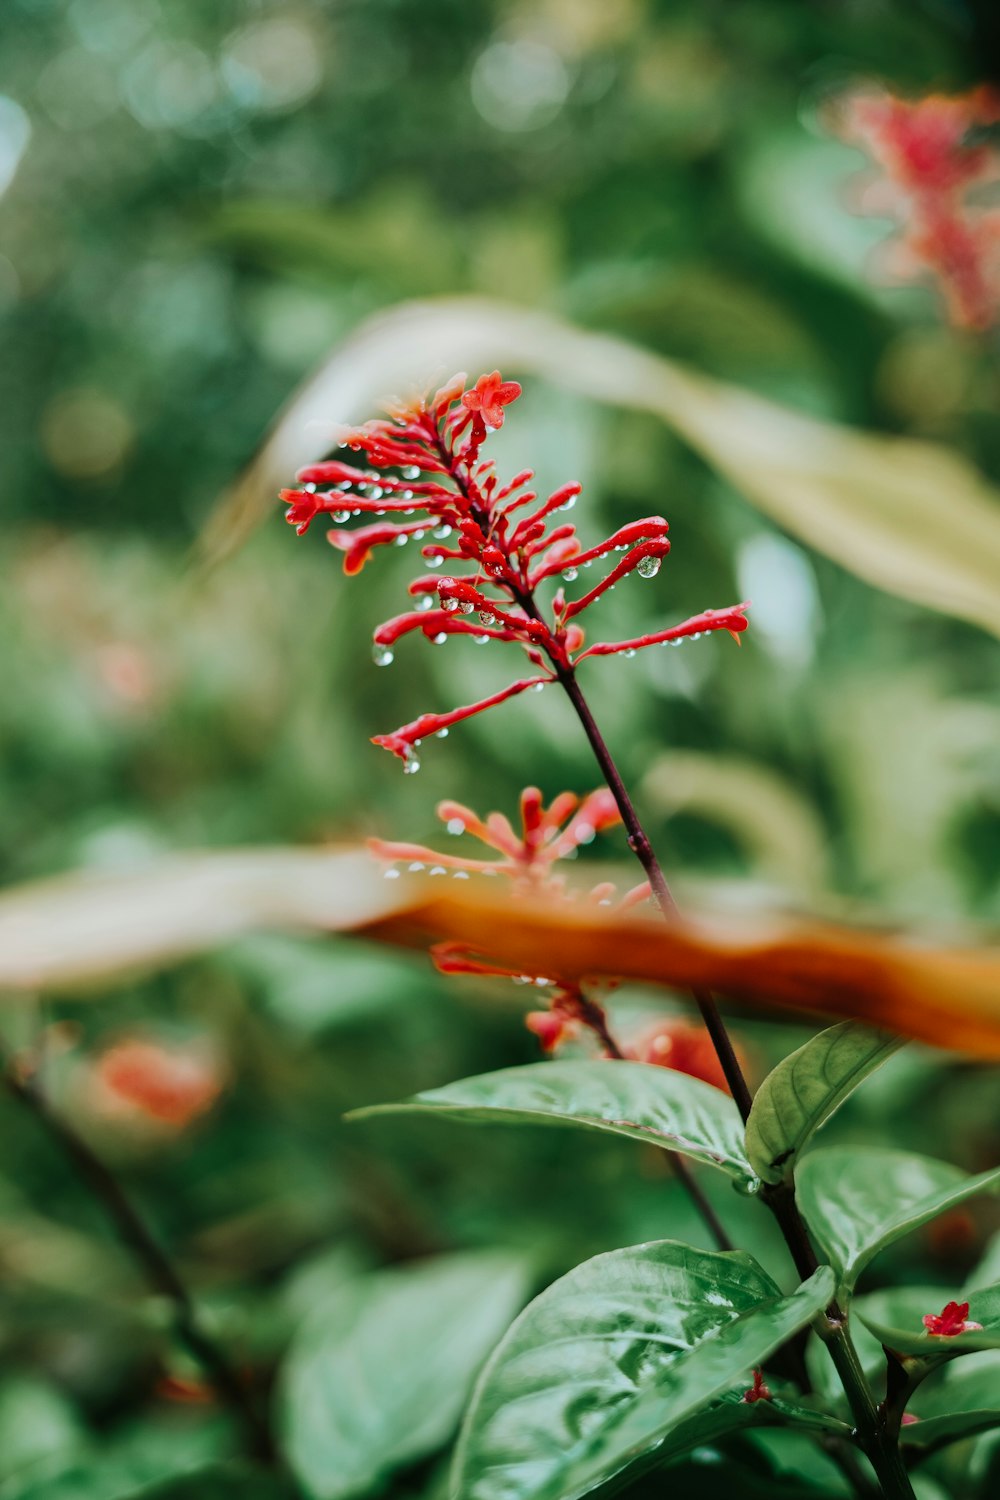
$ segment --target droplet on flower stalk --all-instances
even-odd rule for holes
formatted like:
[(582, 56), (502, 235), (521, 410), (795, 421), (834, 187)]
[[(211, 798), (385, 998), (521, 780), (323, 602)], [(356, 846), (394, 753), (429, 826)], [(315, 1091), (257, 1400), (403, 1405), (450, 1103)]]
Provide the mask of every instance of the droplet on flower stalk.
[(635, 570), (640, 577), (647, 579), (655, 577), (659, 572), (661, 565), (661, 560), (658, 556), (652, 555), (648, 555), (641, 558), (637, 564)]
[(458, 879), (468, 880), (470, 877), (468, 872), (463, 870), (458, 870), (453, 872), (453, 878)]
[(332, 519), (335, 523), (340, 524), (346, 523), (350, 519), (352, 514), (351, 510), (342, 508), (332, 511)]
[(543, 690), (545, 684), (540, 682), (532, 685), (532, 691), (539, 692)]
[(487, 635), (474, 635), (472, 638), (474, 644), (481, 646), (489, 644), (490, 637)]
[(443, 631), (437, 633), (433, 638), (433, 644), (438, 645), (442, 645), (448, 641), (448, 634)]
[(403, 768), (403, 773), (409, 775), (417, 773), (420, 769), (421, 763), (418, 757), (411, 749), (407, 751), (404, 759)]
[(470, 615), (475, 612), (475, 606), (473, 602), (468, 600), (457, 600), (459, 614)]
[(566, 582), (574, 582), (578, 577), (578, 569), (570, 567), (562, 571), (562, 579)]
[(456, 836), (460, 835), (465, 832), (465, 824), (462, 819), (455, 817), (448, 820), (446, 824), (446, 831), (450, 834)]
[(387, 646), (376, 643), (372, 649), (372, 657), (375, 664), (381, 667), (385, 667), (391, 664), (394, 659), (394, 652)]
[(414, 480), (419, 478), (421, 471), (418, 465), (410, 465), (402, 468), (401, 472), (403, 477), (408, 480)]
[(446, 597), (441, 600), (441, 607), (446, 613), (453, 614), (459, 612), (460, 608), (460, 601), (451, 597)]
[(447, 738), (449, 733), (448, 727), (444, 727), (436, 731), (436, 737), (440, 739)]
[(383, 879), (396, 879), (400, 877), (400, 872), (396, 867), (391, 867), (384, 872)]
[(424, 863), (420, 861), (412, 861), (408, 867), (410, 873), (418, 873), (423, 871), (425, 867)]
[(637, 653), (635, 648), (630, 648), (621, 653), (625, 658), (630, 659), (635, 657)]
[(487, 610), (479, 610), (479, 617), (482, 624), (488, 626), (492, 626), (497, 623), (495, 614)]
[(433, 606), (433, 601), (429, 595), (422, 595), (417, 602), (416, 608), (420, 611), (425, 611), (430, 610)]
[(400, 532), (393, 541), (396, 546), (401, 546), (406, 545), (408, 538), (406, 533)]
[(576, 503), (577, 497), (575, 494), (568, 497), (566, 501), (561, 505), (557, 507), (558, 511), (564, 512), (572, 510)]
[(444, 876), (447, 872), (445, 867), (439, 865), (430, 867), (429, 874), (432, 876)]
[(425, 559), (426, 565), (427, 567), (432, 569), (440, 567), (444, 559), (440, 554), (432, 554)]
[(433, 534), (436, 539), (442, 540), (446, 539), (452, 535), (452, 527), (446, 523), (434, 528)]

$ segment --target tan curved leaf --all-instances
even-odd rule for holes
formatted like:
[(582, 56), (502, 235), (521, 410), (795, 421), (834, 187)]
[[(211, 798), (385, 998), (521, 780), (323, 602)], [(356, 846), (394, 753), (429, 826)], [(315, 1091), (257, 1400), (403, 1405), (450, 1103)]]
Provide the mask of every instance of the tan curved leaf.
[(950, 949), (811, 919), (795, 920), (767, 914), (677, 920), (669, 925), (653, 912), (596, 908), (585, 903), (516, 900), (485, 881), (480, 891), (424, 875), (385, 881), (381, 867), (359, 849), (303, 850), (284, 848), (178, 855), (141, 870), (113, 876), (82, 873), (12, 890), (0, 896), (0, 990), (74, 993), (212, 949), (246, 932), (264, 929), (357, 933), (368, 938), (419, 948), (443, 939), (455, 939), (526, 972), (616, 976), (683, 989), (707, 986), (739, 1006), (863, 1021), (946, 1048), (1000, 1061), (1000, 948)]
[(808, 417), (722, 381), (714, 380), (616, 337), (584, 331), (546, 314), (485, 299), (450, 298), (403, 304), (362, 324), (282, 411), (261, 452), (211, 519), (202, 541), (203, 555), (211, 562), (235, 548), (271, 510), (277, 491), (301, 464), (326, 452), (336, 425), (371, 415), (386, 398), (465, 367), (473, 371), (500, 366), (509, 375), (535, 374), (600, 402), (651, 412), (669, 425), (757, 507), (783, 528), (877, 587), (1000, 633), (1000, 495), (966, 459), (940, 444), (868, 433)]

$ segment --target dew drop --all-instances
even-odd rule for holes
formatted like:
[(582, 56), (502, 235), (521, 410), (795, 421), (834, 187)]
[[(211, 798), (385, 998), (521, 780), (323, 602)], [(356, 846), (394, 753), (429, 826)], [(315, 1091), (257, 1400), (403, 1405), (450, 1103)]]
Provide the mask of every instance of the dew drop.
[(630, 659), (636, 656), (636, 648), (630, 648), (621, 653), (626, 659)]
[(436, 539), (443, 540), (449, 538), (452, 534), (452, 527), (446, 523), (435, 528), (433, 533)]
[[(382, 498), (384, 492), (381, 486), (376, 484), (372, 484), (369, 491), (371, 499), (378, 499)], [(384, 514), (384, 511), (377, 511), (376, 514)]]
[(385, 667), (393, 663), (394, 657), (394, 652), (388, 646), (377, 643), (372, 647), (372, 656), (374, 663), (378, 666)]
[(408, 465), (401, 469), (402, 476), (408, 480), (414, 480), (419, 478), (421, 471), (418, 465)]
[(429, 874), (432, 876), (444, 876), (447, 872), (445, 867), (438, 865), (430, 867)]
[(446, 824), (446, 830), (450, 835), (457, 836), (465, 832), (465, 826), (464, 821), (460, 818), (455, 817), (448, 820)]
[(409, 864), (408, 868), (409, 872), (414, 873), (422, 872), (425, 868), (424, 862), (419, 861), (414, 861)]
[(541, 692), (546, 684), (539, 682), (532, 685), (532, 690), (536, 692)]
[(408, 507), (404, 509), (403, 514), (407, 516), (411, 516), (415, 514), (415, 507)]
[(562, 579), (566, 582), (573, 582), (579, 577), (577, 568), (570, 567), (562, 571)]
[(658, 556), (648, 555), (641, 558), (636, 566), (636, 571), (639, 576), (645, 579), (650, 579), (656, 576), (660, 570), (661, 560)]
[(337, 509), (332, 512), (332, 520), (338, 524), (342, 524), (348, 521), (351, 517), (352, 513), (350, 509), (342, 509)]
[(459, 613), (465, 616), (472, 615), (475, 611), (475, 605), (472, 601), (466, 600), (457, 600)]
[(589, 844), (596, 838), (596, 831), (593, 826), (585, 822), (578, 822), (574, 829), (574, 836), (577, 844)]
[(446, 613), (451, 614), (457, 613), (460, 609), (460, 601), (452, 597), (446, 597), (441, 600), (440, 606)]
[(384, 871), (383, 879), (398, 879), (400, 876), (400, 871), (394, 867), (392, 867)]
[(516, 976), (512, 976), (512, 982), (517, 985), (527, 985), (531, 983), (531, 977), (527, 975), (520, 975)]
[(413, 539), (416, 541), (421, 541), (425, 536), (427, 532), (423, 529), (418, 529), (412, 533)]
[(442, 645), (447, 642), (448, 636), (446, 632), (442, 631), (437, 633), (433, 638), (433, 644), (438, 645)]
[(490, 638), (488, 635), (474, 635), (472, 638), (474, 644), (481, 646), (489, 644)]
[(313, 494), (316, 493), (317, 487), (316, 483), (307, 483), (304, 487), (307, 493)]
[(487, 626), (492, 626), (497, 623), (496, 616), (488, 610), (480, 610), (479, 615), (481, 623)]
[(557, 508), (558, 511), (563, 512), (569, 511), (573, 509), (577, 500), (577, 495), (571, 495), (564, 503)]
[(448, 737), (449, 731), (447, 727), (443, 727), (437, 731), (435, 737), (443, 739)]
[(463, 870), (458, 870), (454, 872), (454, 879), (460, 879), (467, 880), (470, 878), (468, 872)]
[(400, 532), (394, 540), (394, 543), (397, 547), (406, 545), (408, 538), (407, 533)]
[(419, 758), (411, 749), (407, 751), (406, 755), (404, 759), (403, 770), (404, 774), (411, 775), (417, 773), (420, 769), (421, 764)]
[(440, 567), (444, 559), (441, 555), (433, 554), (424, 559), (428, 568), (434, 569)]

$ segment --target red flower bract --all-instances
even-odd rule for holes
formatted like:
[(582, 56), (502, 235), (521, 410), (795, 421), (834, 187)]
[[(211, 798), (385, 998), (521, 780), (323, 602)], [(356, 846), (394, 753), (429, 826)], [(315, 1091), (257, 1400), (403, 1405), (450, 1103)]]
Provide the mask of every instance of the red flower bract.
[[(317, 516), (329, 515), (336, 525), (327, 533), (330, 543), (345, 554), (344, 572), (355, 576), (379, 547), (423, 541), (422, 555), (430, 572), (409, 583), (414, 607), (379, 626), (374, 633), (373, 659), (382, 667), (392, 662), (397, 641), (415, 631), (439, 645), (456, 636), (470, 636), (479, 645), (505, 641), (520, 646), (536, 671), (478, 701), (440, 714), (429, 713), (374, 740), (416, 771), (421, 740), (532, 688), (567, 680), (585, 657), (634, 653), (652, 645), (675, 645), (721, 628), (737, 639), (747, 625), (745, 604), (702, 612), (682, 622), (617, 642), (600, 642), (588, 648), (578, 618), (631, 573), (652, 579), (669, 551), (666, 519), (655, 515), (625, 524), (598, 544), (584, 548), (573, 525), (555, 518), (574, 504), (581, 486), (569, 482), (542, 501), (530, 487), (530, 470), (501, 485), (492, 464), (479, 456), (488, 429), (501, 426), (505, 408), (520, 395), (520, 386), (495, 371), (481, 377), (469, 391), (458, 375), (431, 398), (393, 407), (388, 416), (342, 433), (342, 446), (359, 454), (370, 469), (338, 458), (306, 466), (297, 477), (302, 488), (286, 490), (287, 520), (303, 535)], [(561, 584), (574, 582), (581, 571), (613, 559), (611, 567), (589, 590), (570, 600)], [(544, 604), (537, 595), (540, 587), (561, 581)], [(372, 524), (350, 529), (345, 523), (360, 516), (374, 517)]]
[(967, 1332), (981, 1330), (982, 1324), (968, 1320), (969, 1302), (960, 1303), (952, 1301), (945, 1305), (940, 1314), (925, 1314), (922, 1321), (927, 1333), (933, 1336), (949, 1338)]

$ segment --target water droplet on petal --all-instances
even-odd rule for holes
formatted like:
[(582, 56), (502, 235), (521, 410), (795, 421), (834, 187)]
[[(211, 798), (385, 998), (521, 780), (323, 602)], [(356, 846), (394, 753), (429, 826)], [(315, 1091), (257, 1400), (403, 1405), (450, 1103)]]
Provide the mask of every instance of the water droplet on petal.
[(639, 576), (645, 579), (649, 579), (655, 577), (660, 570), (661, 560), (658, 556), (652, 555), (648, 555), (641, 558), (636, 566), (636, 571)]
[(466, 616), (475, 612), (475, 605), (472, 601), (466, 600), (458, 600), (458, 607), (459, 613)]
[(442, 524), (435, 528), (433, 534), (436, 538), (442, 540), (446, 539), (452, 535), (452, 527), (447, 524)]
[(401, 472), (404, 478), (408, 480), (414, 480), (419, 478), (421, 471), (418, 465), (411, 465), (402, 467)]
[(422, 872), (425, 868), (424, 862), (419, 861), (413, 861), (408, 865), (409, 872), (414, 873)]
[(577, 495), (571, 495), (564, 503), (557, 508), (558, 511), (563, 512), (569, 511), (573, 509), (577, 500)]
[(432, 876), (444, 876), (447, 872), (445, 867), (438, 865), (430, 867), (429, 874)]
[(430, 610), (433, 606), (433, 601), (430, 595), (424, 594), (418, 599), (416, 607), (419, 611), (425, 611)]
[(397, 546), (401, 546), (406, 545), (408, 538), (407, 533), (401, 532), (394, 538), (394, 544)]
[(574, 582), (578, 577), (578, 569), (570, 567), (562, 571), (562, 579), (566, 582)]
[(447, 738), (449, 733), (448, 727), (444, 727), (436, 731), (436, 737), (440, 739)]
[(345, 524), (351, 517), (352, 513), (350, 509), (342, 509), (337, 509), (332, 512), (332, 520), (337, 524)]
[(636, 656), (636, 648), (630, 648), (621, 653), (625, 658), (630, 659)]
[(404, 774), (411, 775), (417, 773), (420, 769), (420, 760), (412, 750), (408, 750), (404, 759), (403, 769)]
[(483, 609), (479, 611), (479, 616), (481, 623), (487, 626), (492, 626), (497, 623), (496, 616), (488, 610)]
[(394, 659), (394, 653), (390, 647), (376, 643), (372, 649), (372, 658), (376, 665), (381, 667), (385, 667), (391, 664)]
[(472, 638), (474, 644), (481, 646), (489, 644), (490, 638), (488, 635), (484, 635), (474, 635)]
[(433, 644), (438, 645), (442, 645), (448, 641), (448, 634), (443, 631), (437, 633), (433, 638)]
[(452, 614), (457, 613), (460, 608), (460, 601), (452, 597), (446, 597), (441, 600), (440, 607), (447, 613)]
[(545, 685), (544, 683), (540, 682), (532, 685), (532, 690), (536, 692), (542, 691)]
[(391, 867), (384, 871), (383, 879), (398, 879), (400, 876), (400, 871), (394, 867)]
[(434, 554), (425, 558), (426, 566), (433, 569), (440, 567), (444, 559), (441, 555)]
[(465, 832), (465, 825), (463, 819), (455, 817), (448, 820), (446, 824), (446, 831), (451, 835), (457, 836)]
[(454, 872), (454, 878), (459, 879), (467, 880), (470, 878), (468, 872), (463, 870), (458, 870)]

